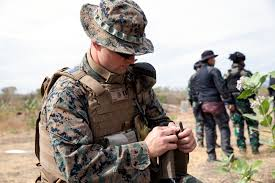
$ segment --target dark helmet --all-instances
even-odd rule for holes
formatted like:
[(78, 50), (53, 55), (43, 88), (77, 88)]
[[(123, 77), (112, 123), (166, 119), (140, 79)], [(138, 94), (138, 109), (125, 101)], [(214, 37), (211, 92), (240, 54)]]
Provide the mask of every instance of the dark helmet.
[(198, 61), (194, 64), (193, 69), (196, 70), (198, 68), (200, 68), (202, 64), (201, 61)]
[(234, 62), (245, 61), (246, 58), (244, 54), (240, 52), (236, 51), (235, 53), (229, 55), (229, 59), (233, 61)]

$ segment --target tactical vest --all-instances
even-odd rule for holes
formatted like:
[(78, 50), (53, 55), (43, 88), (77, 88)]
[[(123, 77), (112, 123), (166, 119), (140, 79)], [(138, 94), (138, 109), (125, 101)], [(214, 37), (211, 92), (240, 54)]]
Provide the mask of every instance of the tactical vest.
[[(88, 106), (89, 126), (93, 134), (93, 142), (101, 144), (103, 137), (131, 129), (134, 126), (133, 119), (138, 113), (135, 107), (134, 97), (136, 98), (134, 88), (130, 86), (125, 86), (125, 84), (101, 84), (89, 75), (88, 75), (83, 71), (79, 70), (72, 73), (64, 72), (68, 68), (64, 68), (53, 75), (52, 79), (45, 79), (41, 88), (41, 94), (43, 94), (43, 101), (45, 101), (50, 90), (59, 77), (64, 76), (71, 78), (77, 82), (80, 82), (87, 92), (88, 100)], [(39, 114), (36, 125), (36, 143), (35, 152), (42, 166), (41, 175), (42, 179), (46, 177), (47, 180), (42, 180), (49, 182), (56, 182), (64, 179), (57, 167), (53, 156), (54, 152), (50, 143), (50, 139), (46, 130), (46, 123), (45, 119), (41, 119)], [(137, 141), (136, 139), (132, 139), (129, 143)], [(145, 105), (141, 107), (145, 109)], [(142, 96), (138, 96), (139, 99)]]

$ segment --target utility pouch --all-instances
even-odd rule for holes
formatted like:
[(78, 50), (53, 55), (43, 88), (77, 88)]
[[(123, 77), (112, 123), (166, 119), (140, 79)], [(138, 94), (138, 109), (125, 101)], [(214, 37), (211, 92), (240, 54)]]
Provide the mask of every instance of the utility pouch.
[(178, 150), (174, 150), (174, 158), (175, 168), (175, 172), (177, 176), (183, 176), (187, 174), (187, 166), (189, 162), (189, 154), (187, 153), (182, 152), (177, 149)]
[(160, 179), (165, 179), (163, 180), (170, 179), (176, 178), (175, 169), (175, 161), (174, 151), (168, 151), (160, 157), (159, 156), (160, 172)]
[(224, 103), (222, 102), (203, 102), (202, 107), (202, 111), (205, 113), (209, 113), (215, 116), (219, 114), (225, 110)]
[(134, 130), (130, 129), (130, 130), (125, 131), (115, 134), (107, 136), (105, 136), (102, 140), (98, 140), (100, 141), (99, 144), (104, 145), (102, 146), (106, 147), (110, 145), (121, 145), (128, 144), (132, 143), (137, 142), (137, 138), (136, 134)]
[(184, 176), (187, 175), (187, 167), (189, 160), (189, 154), (184, 153), (178, 150), (172, 150), (174, 151), (169, 151), (162, 155), (159, 160), (160, 164), (160, 170), (161, 170), (160, 174), (160, 178), (163, 179), (172, 179), (180, 176)]

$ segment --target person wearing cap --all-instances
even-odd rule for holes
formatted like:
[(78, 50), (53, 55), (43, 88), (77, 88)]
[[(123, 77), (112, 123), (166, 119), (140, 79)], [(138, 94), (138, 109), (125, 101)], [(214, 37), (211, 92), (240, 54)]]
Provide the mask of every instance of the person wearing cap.
[[(166, 115), (157, 98), (152, 88), (156, 81), (155, 69), (148, 63), (135, 63), (135, 56), (154, 52), (153, 43), (146, 38), (144, 32), (147, 21), (145, 14), (139, 6), (132, 0), (102, 0), (99, 5), (86, 4), (82, 7), (80, 15), (83, 29), (91, 40), (91, 45), (80, 64), (72, 69), (64, 68), (55, 73), (51, 79), (46, 78), (41, 87), (41, 93), (43, 97), (43, 104), (36, 125), (36, 147), (35, 151), (40, 163), (41, 176), (36, 182), (115, 182), (155, 182), (159, 177), (153, 177), (152, 171), (157, 174), (159, 169), (158, 165), (151, 161), (161, 156), (168, 151), (176, 150), (187, 154), (195, 149), (196, 143), (191, 129), (187, 128), (183, 131)], [(185, 175), (177, 178), (178, 182), (184, 180), (196, 180), (191, 176)]]
[(233, 149), (230, 143), (230, 130), (228, 122), (229, 122), (229, 117), (227, 113), (225, 108), (224, 103), (231, 105), (233, 104), (233, 100), (230, 94), (227, 89), (226, 84), (221, 74), (220, 70), (214, 67), (215, 63), (215, 59), (218, 55), (214, 54), (213, 50), (205, 50), (201, 55), (201, 60), (200, 60), (202, 64), (201, 69), (197, 72), (198, 94), (199, 92), (198, 99), (201, 105), (205, 128), (206, 142), (207, 151), (208, 157), (208, 161), (216, 161), (217, 159), (215, 150), (216, 140), (216, 131), (215, 129), (217, 124), (219, 128), (221, 136), (221, 147), (224, 153), (229, 156), (233, 153)]
[(230, 110), (230, 116), (232, 121), (234, 125), (234, 133), (237, 139), (237, 145), (241, 153), (242, 152), (246, 152), (246, 145), (244, 133), (244, 126), (246, 122), (251, 147), (253, 154), (259, 154), (259, 137), (258, 126), (258, 122), (249, 118), (244, 117), (243, 114), (254, 114), (253, 110), (250, 106), (249, 99), (240, 99), (236, 98), (242, 93), (237, 88), (237, 81), (243, 76), (249, 77), (253, 75), (250, 71), (245, 69), (245, 64), (244, 62), (246, 58), (244, 54), (237, 51), (231, 54), (230, 54), (229, 58), (233, 63), (228, 71), (226, 75), (226, 81), (229, 92), (233, 95), (235, 101), (235, 105), (234, 110)]
[(203, 144), (204, 138), (204, 124), (200, 106), (198, 100), (198, 90), (197, 77), (197, 73), (201, 67), (201, 63), (202, 62), (198, 61), (194, 64), (193, 68), (195, 71), (195, 73), (191, 75), (191, 76), (188, 83), (188, 99), (192, 107), (194, 116), (196, 121), (196, 135), (197, 143), (199, 147), (204, 147), (204, 142)]

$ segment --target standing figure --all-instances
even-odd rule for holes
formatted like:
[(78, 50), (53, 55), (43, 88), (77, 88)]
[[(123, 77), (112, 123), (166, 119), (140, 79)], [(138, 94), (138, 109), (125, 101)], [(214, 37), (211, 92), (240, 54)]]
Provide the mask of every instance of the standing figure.
[(237, 81), (243, 76), (249, 77), (253, 75), (251, 72), (245, 69), (245, 64), (244, 62), (246, 58), (243, 53), (237, 51), (236, 53), (230, 54), (229, 58), (233, 63), (226, 76), (226, 80), (227, 86), (230, 92), (234, 98), (235, 106), (234, 110), (231, 110), (230, 113), (231, 120), (233, 121), (234, 127), (234, 133), (237, 139), (237, 145), (241, 153), (242, 152), (246, 152), (246, 145), (244, 133), (244, 126), (246, 121), (248, 133), (253, 154), (259, 154), (259, 137), (258, 126), (258, 122), (249, 118), (244, 117), (243, 114), (254, 114), (253, 110), (251, 109), (249, 99), (240, 99), (236, 98), (242, 93), (237, 89)]
[[(275, 78), (271, 77), (270, 76), (268, 91), (269, 89), (269, 94), (272, 98), (273, 96), (273, 109), (275, 106), (275, 90), (272, 88), (270, 87), (273, 85), (275, 85)], [(272, 113), (274, 113), (273, 118), (274, 121), (275, 119), (275, 112)]]
[[(202, 106), (203, 115), (205, 122), (205, 126), (206, 144), (208, 156), (208, 161), (216, 161), (217, 159), (215, 150), (216, 138), (216, 132), (215, 128), (217, 123), (221, 136), (221, 147), (224, 153), (229, 156), (233, 153), (233, 149), (230, 143), (230, 138), (229, 117), (225, 109), (224, 102), (228, 104), (233, 108), (233, 100), (226, 86), (226, 84), (221, 74), (220, 70), (214, 67), (215, 63), (215, 57), (217, 57), (212, 50), (207, 50), (202, 53), (201, 58), (202, 66), (197, 75), (198, 80), (199, 92), (198, 99)], [(224, 101), (222, 101), (222, 97)]]
[[(192, 130), (187, 128), (183, 130), (167, 117), (152, 88), (156, 81), (156, 71), (150, 63), (135, 63), (135, 56), (153, 52), (153, 44), (145, 35), (145, 29), (147, 22), (146, 16), (140, 7), (133, 0), (101, 0), (99, 6), (91, 4), (83, 5), (80, 14), (81, 23), (90, 40), (90, 46), (79, 65), (72, 68), (64, 68), (54, 74), (51, 79), (46, 79), (41, 88), (41, 93), (43, 97), (43, 103), (36, 125), (36, 147), (35, 151), (40, 163), (41, 177), (37, 181), (53, 183), (74, 182), (111, 182), (115, 183), (120, 182), (156, 182), (159, 178), (160, 167), (156, 163), (156, 158), (161, 159), (166, 152), (176, 151), (183, 154), (193, 151), (196, 145)], [(183, 182), (187, 181), (196, 182), (193, 177), (186, 174), (177, 175), (174, 169), (172, 178), (173, 182)], [(179, 156), (179, 162), (183, 156)]]
[(195, 63), (193, 68), (196, 72), (190, 77), (188, 84), (188, 99), (192, 107), (194, 116), (196, 121), (196, 137), (198, 146), (203, 147), (204, 147), (204, 123), (202, 114), (201, 107), (198, 100), (198, 88), (197, 77), (197, 73), (201, 67), (201, 62), (199, 61)]

